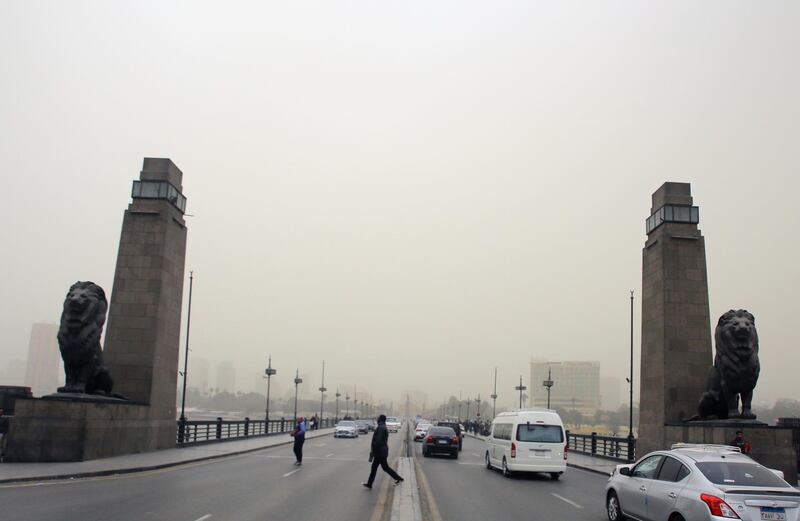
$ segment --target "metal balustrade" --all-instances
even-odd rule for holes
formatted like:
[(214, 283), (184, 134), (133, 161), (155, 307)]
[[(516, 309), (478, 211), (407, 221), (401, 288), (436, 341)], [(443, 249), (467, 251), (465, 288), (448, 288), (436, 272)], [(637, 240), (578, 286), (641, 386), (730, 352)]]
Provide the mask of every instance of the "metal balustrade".
[[(191, 420), (183, 422), (177, 420), (176, 446), (184, 446), (246, 438), (290, 433), (294, 428), (295, 422), (290, 419), (274, 420), (251, 420), (247, 418), (240, 420), (225, 420), (218, 418), (214, 420)], [(320, 420), (318, 429), (331, 428), (335, 425), (335, 420), (331, 418)]]
[(567, 436), (569, 451), (587, 455), (629, 462), (635, 461), (635, 452), (636, 438), (623, 437), (601, 436), (596, 433), (586, 434), (578, 434), (567, 432)]

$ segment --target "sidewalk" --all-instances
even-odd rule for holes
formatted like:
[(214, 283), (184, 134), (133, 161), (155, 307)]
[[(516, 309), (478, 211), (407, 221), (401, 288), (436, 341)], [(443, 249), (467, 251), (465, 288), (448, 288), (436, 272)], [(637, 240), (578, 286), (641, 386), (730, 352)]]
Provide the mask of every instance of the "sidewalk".
[[(568, 454), (567, 463), (568, 467), (573, 467), (609, 476), (616, 466), (627, 462), (620, 460), (613, 460), (570, 451)], [(465, 433), (469, 436), (484, 442), (486, 437), (469, 433)]]
[[(202, 445), (170, 449), (78, 462), (38, 463), (0, 463), (0, 484), (4, 483), (38, 481), (89, 477), (129, 473), (163, 468), (251, 452), (271, 447), (291, 444), (293, 440), (288, 433), (237, 440), (215, 442)], [(316, 430), (306, 433), (306, 440), (332, 435), (334, 428)]]

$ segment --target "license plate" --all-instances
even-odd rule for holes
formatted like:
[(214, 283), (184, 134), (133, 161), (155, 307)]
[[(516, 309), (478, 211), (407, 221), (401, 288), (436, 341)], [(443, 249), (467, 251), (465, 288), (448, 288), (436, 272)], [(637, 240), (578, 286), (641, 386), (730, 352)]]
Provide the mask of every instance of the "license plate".
[(438, 440), (437, 443), (441, 445), (445, 445), (448, 444), (448, 441), (444, 440)]
[(761, 520), (774, 521), (784, 521), (788, 518), (786, 518), (785, 508), (761, 507)]
[(536, 457), (545, 457), (549, 455), (550, 451), (548, 450), (538, 449), (534, 449), (532, 454)]

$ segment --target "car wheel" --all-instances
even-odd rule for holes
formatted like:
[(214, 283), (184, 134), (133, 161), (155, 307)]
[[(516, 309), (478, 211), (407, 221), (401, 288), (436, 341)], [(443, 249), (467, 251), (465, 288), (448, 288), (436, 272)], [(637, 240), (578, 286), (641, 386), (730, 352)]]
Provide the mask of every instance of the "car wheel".
[(458, 451), (457, 451), (453, 453), (453, 457), (454, 459), (458, 459), (459, 457)]
[(669, 521), (685, 521), (684, 517), (681, 515), (676, 513), (671, 517), (670, 517)]
[(491, 463), (489, 452), (488, 451), (485, 454), (486, 469), (491, 470), (493, 469), (493, 467)]
[(620, 505), (619, 500), (615, 492), (612, 489), (607, 496), (607, 514), (610, 521), (624, 521), (626, 518), (622, 513)]
[(559, 480), (560, 476), (560, 473), (554, 472), (552, 473), (550, 473), (551, 480), (555, 481)]
[(503, 458), (502, 463), (502, 473), (504, 477), (510, 478), (511, 476), (511, 472), (508, 468), (507, 463), (505, 458)]
[(427, 458), (429, 454), (428, 453), (427, 451), (423, 449), (422, 453), (423, 455), (423, 457)]

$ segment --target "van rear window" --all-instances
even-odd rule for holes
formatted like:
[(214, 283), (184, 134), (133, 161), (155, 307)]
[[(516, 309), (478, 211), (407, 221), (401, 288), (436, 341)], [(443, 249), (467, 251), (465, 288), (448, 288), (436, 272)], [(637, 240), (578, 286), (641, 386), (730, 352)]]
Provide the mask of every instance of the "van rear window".
[(554, 425), (531, 424), (522, 424), (518, 426), (516, 440), (523, 442), (552, 443), (564, 443), (564, 438), (562, 426)]

